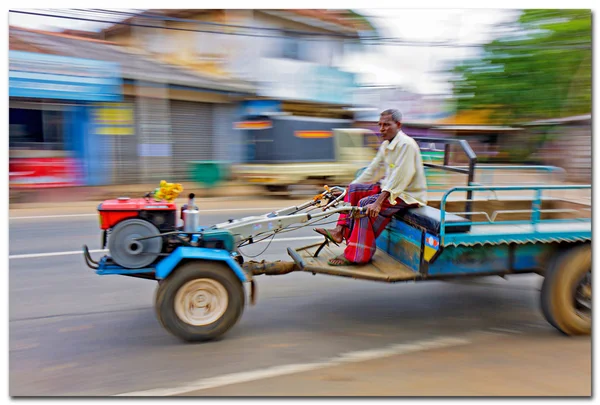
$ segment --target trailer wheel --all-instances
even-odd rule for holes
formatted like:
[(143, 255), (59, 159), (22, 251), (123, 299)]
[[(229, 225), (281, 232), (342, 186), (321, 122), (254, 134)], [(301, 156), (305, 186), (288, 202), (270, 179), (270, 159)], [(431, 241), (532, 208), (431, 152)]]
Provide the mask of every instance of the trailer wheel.
[(219, 337), (229, 330), (239, 319), (243, 311), (245, 296), (243, 285), (227, 265), (219, 262), (196, 261), (186, 263), (177, 268), (171, 276), (161, 282), (156, 291), (156, 306), (157, 318), (164, 328), (174, 335), (185, 341), (192, 342), (212, 340)]
[(589, 335), (591, 331), (591, 293), (591, 244), (586, 244), (571, 248), (559, 254), (546, 272), (541, 292), (541, 305), (543, 313), (548, 322), (566, 335)]

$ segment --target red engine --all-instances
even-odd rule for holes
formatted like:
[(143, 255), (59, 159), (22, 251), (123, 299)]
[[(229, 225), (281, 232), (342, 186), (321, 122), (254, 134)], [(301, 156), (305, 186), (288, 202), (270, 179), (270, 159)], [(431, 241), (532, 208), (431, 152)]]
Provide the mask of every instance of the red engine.
[(163, 234), (176, 230), (177, 224), (177, 209), (176, 204), (162, 201), (158, 202), (145, 198), (138, 198), (132, 199), (125, 197), (105, 201), (97, 207), (100, 214), (100, 226), (103, 231), (102, 248), (108, 247), (111, 258), (117, 264), (123, 267), (133, 269), (142, 268), (150, 265), (157, 260), (162, 252), (167, 252), (172, 249), (172, 244), (167, 236), (165, 239)]
[(147, 221), (153, 224), (162, 232), (167, 232), (175, 230), (177, 225), (177, 207), (175, 203), (162, 202), (157, 202), (153, 200), (144, 198), (139, 198), (131, 199), (127, 197), (122, 197), (117, 199), (107, 200), (97, 206), (100, 214), (100, 229), (107, 230), (112, 228), (118, 223), (125, 219), (132, 218), (139, 218)]

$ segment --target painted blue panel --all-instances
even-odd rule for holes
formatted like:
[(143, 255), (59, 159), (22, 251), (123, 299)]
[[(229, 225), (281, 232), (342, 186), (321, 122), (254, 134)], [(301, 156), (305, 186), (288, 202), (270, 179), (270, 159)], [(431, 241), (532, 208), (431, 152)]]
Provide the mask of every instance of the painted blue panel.
[(401, 233), (407, 237), (412, 240), (417, 244), (420, 245), (421, 241), (421, 230), (420, 230), (409, 225), (406, 222), (393, 218), (388, 227), (392, 232), (397, 232)]
[(488, 272), (493, 273), (509, 269), (509, 250), (507, 245), (498, 245), (496, 246), (470, 246), (446, 247), (436, 261), (429, 266), (429, 275), (452, 275), (482, 273)]
[(376, 240), (376, 245), (377, 249), (381, 250), (389, 254), (389, 248), (388, 250), (389, 245), (390, 233), (388, 229), (386, 227), (379, 236)]
[(87, 127), (87, 121), (88, 117), (87, 112), (89, 107), (82, 105), (70, 106), (65, 112), (65, 121), (67, 124), (64, 129), (65, 143), (65, 149), (72, 151), (75, 158), (78, 163), (77, 172), (77, 177), (76, 184), (89, 185), (87, 171), (84, 167), (86, 161), (85, 150), (85, 137), (88, 136)]
[(18, 97), (57, 99), (88, 101), (122, 101), (122, 80), (120, 76), (120, 65), (115, 63), (95, 60), (17, 51), (9, 51), (9, 97)]
[(415, 271), (419, 271), (421, 248), (421, 231), (416, 229), (405, 223), (394, 218), (388, 226), (389, 249), (388, 254)]
[(535, 244), (515, 245), (515, 257), (514, 270), (526, 270), (538, 268), (542, 268), (548, 253), (553, 252), (554, 247), (548, 244), (543, 244), (539, 243)]
[(164, 279), (169, 275), (182, 259), (197, 259), (213, 261), (225, 261), (242, 282), (248, 281), (246, 274), (236, 261), (231, 257), (230, 253), (224, 250), (193, 247), (178, 247), (168, 256), (156, 265), (156, 279)]

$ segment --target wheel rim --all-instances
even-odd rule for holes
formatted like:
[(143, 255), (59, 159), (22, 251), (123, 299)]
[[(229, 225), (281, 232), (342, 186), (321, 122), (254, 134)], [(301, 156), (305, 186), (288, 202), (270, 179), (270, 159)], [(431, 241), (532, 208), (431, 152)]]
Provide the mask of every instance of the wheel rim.
[(175, 311), (178, 317), (185, 323), (195, 326), (204, 326), (213, 323), (223, 316), (228, 306), (228, 295), (224, 286), (216, 280), (204, 278), (192, 280), (183, 285), (178, 291), (175, 298)]
[(591, 316), (592, 304), (591, 300), (592, 298), (592, 293), (591, 270), (590, 270), (581, 277), (576, 284), (574, 296), (574, 302), (577, 315), (587, 320), (591, 320)]

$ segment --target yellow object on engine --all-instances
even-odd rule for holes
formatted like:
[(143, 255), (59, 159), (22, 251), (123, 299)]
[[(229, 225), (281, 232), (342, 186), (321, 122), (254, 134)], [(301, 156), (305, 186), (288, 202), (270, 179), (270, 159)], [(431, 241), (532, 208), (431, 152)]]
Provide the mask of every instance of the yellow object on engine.
[(154, 197), (156, 201), (160, 201), (164, 200), (168, 202), (174, 201), (183, 190), (182, 184), (178, 183), (169, 183), (165, 180), (161, 180), (159, 188), (155, 189)]

